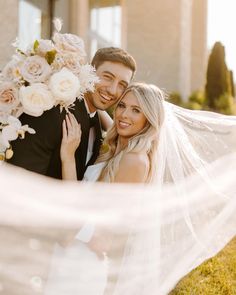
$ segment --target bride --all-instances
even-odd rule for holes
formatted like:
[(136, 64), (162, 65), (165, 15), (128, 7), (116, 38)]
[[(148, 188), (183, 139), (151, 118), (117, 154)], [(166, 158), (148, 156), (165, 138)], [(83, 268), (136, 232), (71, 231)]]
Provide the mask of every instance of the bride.
[[(146, 189), (148, 201), (142, 193), (141, 197), (138, 191), (145, 192), (145, 187), (140, 187), (131, 193), (136, 194), (131, 207), (126, 189), (128, 209), (125, 203), (121, 204), (125, 212), (129, 211), (131, 217), (122, 230), (113, 232), (109, 226), (100, 227), (89, 222), (84, 224), (69, 236), (65, 238), (65, 242), (55, 248), (45, 294), (83, 294), (87, 295), (114, 294), (167, 294), (177, 281), (182, 276), (218, 251), (235, 233), (235, 217), (228, 211), (236, 206), (231, 194), (217, 183), (217, 163), (209, 165), (224, 156), (231, 155), (236, 148), (235, 135), (236, 125), (235, 118), (211, 113), (185, 110), (164, 101), (164, 94), (157, 86), (140, 83), (134, 83), (128, 87), (115, 108), (114, 123), (108, 132), (96, 164), (87, 168), (84, 179), (89, 181), (150, 184)], [(64, 180), (77, 180), (76, 174), (74, 154), (80, 143), (81, 130), (72, 114), (68, 114), (63, 125), (63, 136), (61, 148), (62, 172)], [(159, 191), (160, 186), (165, 183), (175, 184), (171, 190)], [(219, 225), (226, 211), (227, 215), (227, 224), (224, 219), (224, 231)], [(110, 198), (115, 197), (115, 193), (111, 192)], [(224, 238), (219, 238), (222, 233)], [(182, 255), (184, 260), (179, 260)], [(194, 178), (188, 177), (194, 174)]]
[[(155, 165), (157, 156), (158, 137), (164, 118), (163, 102), (164, 98), (162, 91), (155, 86), (142, 84), (133, 84), (127, 89), (115, 108), (114, 117), (114, 124), (107, 134), (104, 144), (104, 150), (100, 155), (95, 165), (88, 167), (84, 177), (85, 180), (93, 181), (133, 183), (150, 183), (156, 178), (157, 170)], [(54, 254), (54, 259), (45, 294), (77, 294), (96, 295), (103, 294), (107, 283), (109, 259), (99, 248), (105, 248), (109, 252), (109, 247), (107, 247), (107, 241), (112, 238), (106, 237), (106, 243), (98, 248), (98, 244), (102, 241), (98, 237), (93, 239), (94, 227), (86, 223), (74, 238), (63, 247), (58, 245)], [(74, 116), (69, 113), (63, 123), (63, 136), (61, 148), (62, 172), (63, 179), (70, 180), (77, 180), (75, 161), (75, 152), (80, 143), (81, 133), (80, 126)], [(72, 276), (78, 277), (72, 279), (73, 285), (69, 283)], [(92, 239), (88, 242), (88, 235)], [(86, 238), (80, 239), (83, 234)], [(66, 285), (62, 283), (67, 281)]]

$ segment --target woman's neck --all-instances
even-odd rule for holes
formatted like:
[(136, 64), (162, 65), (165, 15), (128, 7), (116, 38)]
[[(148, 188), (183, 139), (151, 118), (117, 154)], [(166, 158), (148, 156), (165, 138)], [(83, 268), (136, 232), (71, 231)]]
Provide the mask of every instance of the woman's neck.
[(128, 139), (124, 138), (119, 136), (117, 141), (117, 145), (115, 154), (117, 154), (122, 150), (126, 148), (128, 144)]

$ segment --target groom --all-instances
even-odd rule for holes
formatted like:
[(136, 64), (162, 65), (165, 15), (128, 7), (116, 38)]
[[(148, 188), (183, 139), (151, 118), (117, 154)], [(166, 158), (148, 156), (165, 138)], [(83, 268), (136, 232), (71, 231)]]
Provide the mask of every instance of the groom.
[[(100, 81), (96, 86), (94, 93), (86, 93), (84, 101), (76, 100), (73, 112), (81, 126), (82, 132), (82, 136), (80, 145), (76, 153), (76, 162), (78, 179), (82, 179), (87, 166), (94, 163), (98, 155), (101, 142), (101, 129), (98, 117), (97, 110), (105, 110), (114, 104), (123, 93), (133, 77), (136, 70), (136, 65), (132, 56), (122, 49), (110, 47), (99, 49), (91, 62), (95, 67)], [(23, 125), (26, 124), (35, 129), (36, 135), (27, 134), (24, 140), (18, 139), (12, 142), (12, 148), (15, 155), (8, 161), (13, 164), (38, 173), (55, 178), (61, 178), (61, 169), (60, 150), (62, 135), (62, 123), (65, 117), (65, 112), (60, 113), (60, 107), (56, 107), (45, 112), (39, 117), (34, 117), (24, 114), (19, 118)], [(64, 244), (68, 233), (60, 228), (45, 228), (41, 229), (33, 228), (29, 224), (29, 228), (22, 228), (19, 234), (22, 240), (19, 244), (23, 252), (26, 251), (25, 246), (29, 244), (29, 241), (38, 241), (40, 247), (38, 254), (42, 252), (46, 255), (42, 261), (35, 260), (35, 250), (27, 248), (27, 255), (33, 259), (19, 260), (19, 269), (25, 277), (25, 286), (22, 282), (16, 283), (15, 276), (8, 276), (5, 281), (9, 286), (19, 284), (19, 290), (26, 288), (21, 294), (29, 294), (28, 278), (37, 276), (42, 278), (42, 282), (47, 278), (50, 259), (56, 240)], [(96, 233), (88, 239), (89, 229), (82, 235), (85, 230), (87, 225), (85, 225), (79, 233), (81, 241), (87, 239), (88, 245), (95, 253), (100, 254), (104, 251), (104, 247), (107, 243), (106, 237), (100, 236)], [(9, 245), (11, 245), (14, 236), (18, 232), (18, 228), (13, 231), (9, 239)], [(90, 128), (90, 117), (94, 117), (95, 121), (94, 126)], [(72, 236), (76, 233), (72, 232)]]
[[(96, 69), (96, 73), (100, 80), (96, 85), (94, 93), (90, 92), (85, 94), (85, 99), (82, 101), (77, 100), (71, 112), (74, 114), (82, 129), (82, 136), (80, 145), (76, 152), (76, 165), (78, 180), (82, 179), (87, 166), (94, 163), (98, 155), (102, 138), (101, 133), (101, 128), (97, 112), (97, 110), (105, 110), (115, 104), (130, 82), (133, 77), (136, 70), (136, 64), (134, 58), (128, 53), (121, 48), (110, 47), (99, 49), (92, 60), (92, 64)], [(48, 111), (44, 112), (42, 116), (38, 117), (33, 117), (23, 113), (20, 118), (22, 125), (27, 124), (36, 131), (36, 134), (27, 134), (24, 140), (18, 139), (12, 142), (13, 157), (7, 162), (41, 174), (55, 178), (61, 179), (61, 171), (60, 150), (62, 135), (62, 123), (65, 117), (65, 110), (61, 114), (59, 106), (57, 106)]]

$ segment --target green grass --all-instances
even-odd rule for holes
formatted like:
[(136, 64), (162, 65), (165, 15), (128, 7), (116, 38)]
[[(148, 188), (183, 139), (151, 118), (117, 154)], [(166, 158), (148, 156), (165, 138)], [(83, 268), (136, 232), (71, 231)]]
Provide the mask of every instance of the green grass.
[(169, 295), (236, 295), (236, 238), (234, 238), (225, 248), (214, 257), (206, 261), (187, 275), (176, 285), (175, 289), (170, 292)]

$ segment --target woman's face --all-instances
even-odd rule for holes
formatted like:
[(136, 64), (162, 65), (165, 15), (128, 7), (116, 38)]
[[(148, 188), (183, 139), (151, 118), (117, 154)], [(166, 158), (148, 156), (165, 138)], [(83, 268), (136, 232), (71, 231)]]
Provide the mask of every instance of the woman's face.
[(122, 98), (122, 99), (118, 104), (116, 109), (115, 112), (115, 124), (117, 129), (117, 133), (121, 136), (126, 138), (130, 138), (135, 135), (139, 133), (145, 126), (147, 124), (147, 120), (143, 113), (141, 108), (135, 95), (130, 91)]

